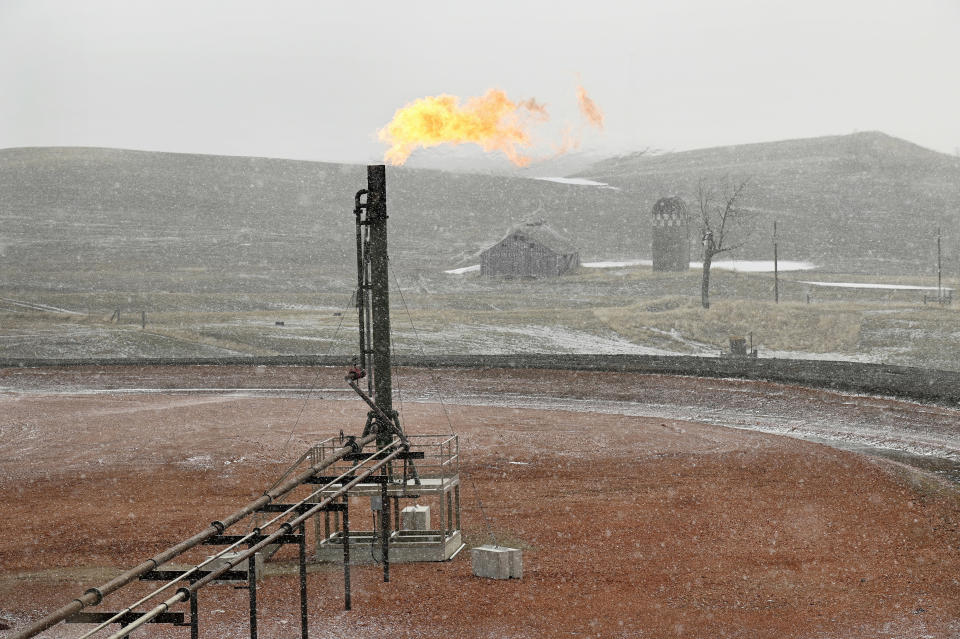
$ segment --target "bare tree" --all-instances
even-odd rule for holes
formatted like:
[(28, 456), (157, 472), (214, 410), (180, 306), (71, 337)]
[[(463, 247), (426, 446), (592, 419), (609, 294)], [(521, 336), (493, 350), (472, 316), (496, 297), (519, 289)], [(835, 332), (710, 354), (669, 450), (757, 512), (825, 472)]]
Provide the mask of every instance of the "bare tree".
[(702, 306), (709, 309), (709, 294), (710, 270), (714, 256), (738, 248), (744, 244), (752, 231), (753, 216), (742, 205), (742, 198), (749, 182), (749, 177), (738, 183), (730, 183), (723, 189), (711, 188), (702, 177), (698, 182), (698, 202), (700, 217), (700, 229), (703, 248), (703, 269), (701, 293)]

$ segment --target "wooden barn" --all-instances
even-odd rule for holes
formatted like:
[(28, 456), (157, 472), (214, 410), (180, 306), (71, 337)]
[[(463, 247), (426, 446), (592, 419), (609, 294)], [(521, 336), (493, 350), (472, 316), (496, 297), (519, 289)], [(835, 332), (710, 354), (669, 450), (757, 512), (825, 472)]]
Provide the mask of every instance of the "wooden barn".
[(481, 253), (481, 274), (488, 276), (519, 277), (555, 277), (575, 270), (580, 264), (579, 253), (572, 242), (555, 231), (542, 220), (520, 223), (509, 230), (506, 236), (496, 244)]

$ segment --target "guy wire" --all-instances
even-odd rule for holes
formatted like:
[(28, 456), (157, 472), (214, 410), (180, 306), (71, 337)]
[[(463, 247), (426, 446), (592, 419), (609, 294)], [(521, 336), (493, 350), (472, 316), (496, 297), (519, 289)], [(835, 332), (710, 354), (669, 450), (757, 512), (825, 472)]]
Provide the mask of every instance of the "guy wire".
[[(310, 396), (315, 388), (322, 370), (318, 365), (316, 373), (309, 386), (299, 410), (294, 424), (281, 450), (281, 458), (285, 453), (299, 424)], [(304, 460), (308, 456), (310, 451), (308, 450), (296, 460), (266, 492), (268, 492), (274, 488), (287, 478)], [(339, 315), (340, 319), (334, 333), (326, 352), (321, 356), (325, 357), (329, 355), (335, 345), (337, 337), (342, 326), (345, 311), (349, 308), (349, 301), (347, 305), (343, 307)]]
[[(483, 506), (482, 500), (474, 479), (471, 475), (464, 473), (470, 481), (483, 521), (494, 546), (499, 546), (488, 517)], [(413, 330), (421, 356), (426, 357), (424, 346), (405, 300), (401, 286), (395, 273), (391, 270), (403, 307)], [(438, 376), (431, 373), (430, 376), (435, 385), (437, 395), (451, 435), (458, 435), (454, 429), (450, 415), (443, 398), (443, 393)]]

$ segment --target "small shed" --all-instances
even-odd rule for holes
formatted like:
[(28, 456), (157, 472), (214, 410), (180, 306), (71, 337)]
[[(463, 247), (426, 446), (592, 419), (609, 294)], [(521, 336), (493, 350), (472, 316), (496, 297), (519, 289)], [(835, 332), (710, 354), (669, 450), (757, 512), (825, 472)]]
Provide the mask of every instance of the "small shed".
[(580, 265), (579, 252), (570, 240), (561, 235), (542, 220), (521, 223), (511, 228), (505, 237), (496, 244), (481, 252), (481, 274), (488, 276), (519, 277), (555, 277), (572, 271)]

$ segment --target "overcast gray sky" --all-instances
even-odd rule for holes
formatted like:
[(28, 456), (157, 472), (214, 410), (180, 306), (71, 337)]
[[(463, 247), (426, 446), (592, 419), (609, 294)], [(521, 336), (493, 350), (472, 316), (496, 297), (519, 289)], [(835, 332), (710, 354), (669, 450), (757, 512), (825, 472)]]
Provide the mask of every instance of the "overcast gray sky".
[(606, 116), (604, 132), (584, 131), (584, 147), (619, 151), (649, 147), (674, 150), (877, 129), (950, 154), (960, 148), (960, 0), (878, 0), (590, 2), (410, 2), (246, 2), (99, 0), (0, 0), (0, 147), (74, 145), (359, 162), (379, 159), (385, 147), (375, 136), (398, 108), (419, 97), (444, 93), (470, 97), (497, 86), (515, 100), (534, 98), (547, 104), (552, 120), (534, 131), (539, 145), (547, 149), (564, 123), (579, 124), (575, 92), (579, 80)]

